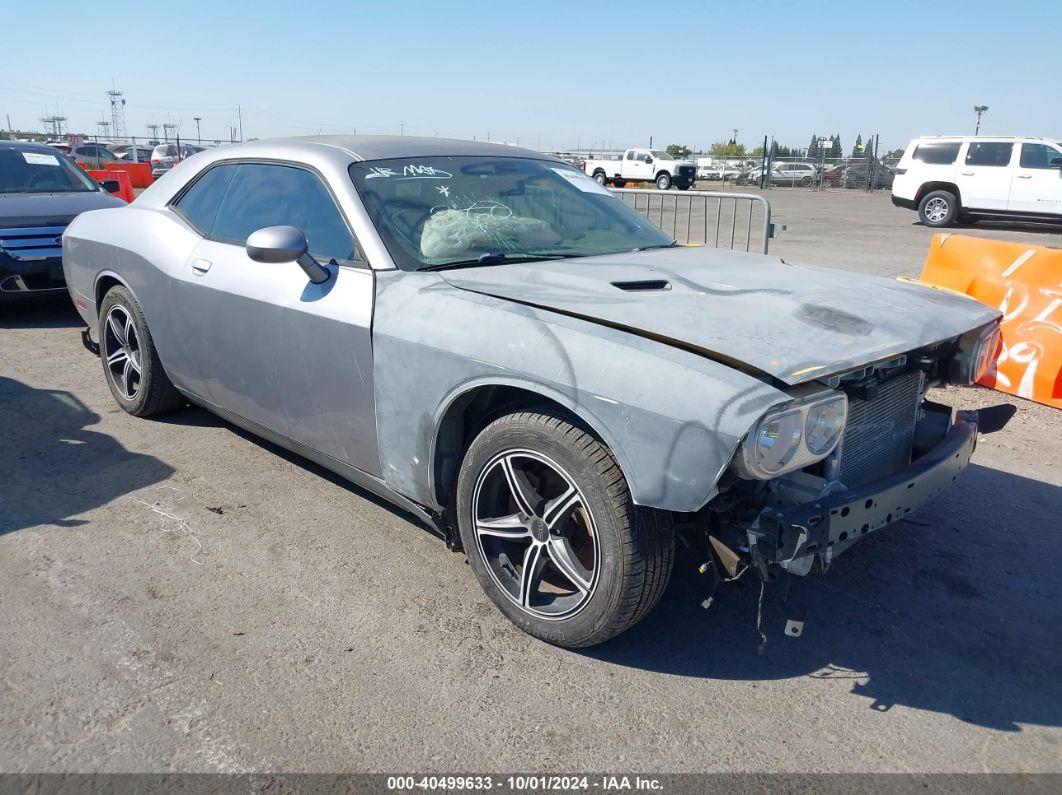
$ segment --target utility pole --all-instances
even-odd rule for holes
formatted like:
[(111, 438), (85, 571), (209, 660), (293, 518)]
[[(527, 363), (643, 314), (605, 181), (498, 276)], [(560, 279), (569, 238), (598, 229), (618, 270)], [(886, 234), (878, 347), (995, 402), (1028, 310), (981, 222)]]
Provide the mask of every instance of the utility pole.
[(151, 133), (152, 138), (150, 139), (153, 141), (157, 141), (157, 138), (159, 126), (157, 123), (146, 124), (147, 129), (149, 129)]
[(973, 109), (976, 114), (977, 119), (975, 130), (975, 136), (979, 135), (979, 130), (981, 122), (981, 118), (984, 113), (989, 109), (987, 105), (975, 105)]
[(177, 125), (171, 122), (169, 122), (162, 125), (164, 132), (164, 141), (168, 143), (170, 139), (170, 133), (174, 131), (177, 127)]
[(242, 115), (242, 109), (239, 105), (237, 109), (238, 111), (239, 132), (239, 136), (241, 143), (243, 140)]
[(197, 127), (197, 143), (201, 143), (201, 134), (200, 127), (201, 117), (193, 117)]

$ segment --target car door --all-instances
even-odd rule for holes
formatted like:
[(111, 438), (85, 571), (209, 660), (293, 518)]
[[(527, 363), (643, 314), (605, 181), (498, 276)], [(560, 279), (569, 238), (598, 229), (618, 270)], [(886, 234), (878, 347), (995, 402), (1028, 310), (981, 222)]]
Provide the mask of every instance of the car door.
[(980, 210), (1007, 210), (1013, 174), (1012, 164), (1015, 146), (1012, 141), (974, 140), (968, 143), (961, 157), (956, 177), (956, 183), (960, 193), (962, 207)]
[(1013, 212), (1062, 214), (1062, 165), (1052, 165), (1052, 161), (1062, 159), (1062, 149), (1048, 144), (1027, 142), (1021, 143), (1018, 163), (1016, 167), (1007, 209)]
[(651, 180), (653, 176), (653, 158), (648, 150), (635, 150), (634, 155), (634, 159), (625, 163), (629, 168), (629, 172), (625, 170), (624, 175), (631, 179), (642, 180)]
[[(349, 226), (322, 177), (305, 167), (280, 163), (237, 163), (210, 229), (188, 259), (184, 301), (209, 400), (221, 408), (305, 446), (374, 475), (380, 475), (370, 332), (374, 290), (374, 275), (361, 258)], [(259, 228), (292, 225), (305, 232), (311, 254), (329, 270), (330, 278), (322, 284), (312, 284), (297, 263), (262, 263), (251, 260), (244, 249), (247, 237)]]

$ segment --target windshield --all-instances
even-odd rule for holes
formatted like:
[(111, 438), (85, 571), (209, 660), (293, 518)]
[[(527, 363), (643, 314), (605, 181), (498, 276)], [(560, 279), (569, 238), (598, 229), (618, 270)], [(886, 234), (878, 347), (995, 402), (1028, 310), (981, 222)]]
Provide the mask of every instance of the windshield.
[(372, 220), (397, 265), (407, 271), (451, 265), (499, 264), (505, 261), (603, 255), (671, 245), (673, 241), (659, 229), (581, 171), (563, 163), (531, 159), (483, 156), (410, 158), (353, 163), (349, 172)]
[(653, 157), (657, 159), (668, 160), (675, 160), (668, 152), (660, 150), (650, 150)]
[(98, 190), (97, 184), (61, 154), (3, 148), (0, 152), (0, 193), (45, 193), (68, 192), (89, 192)]

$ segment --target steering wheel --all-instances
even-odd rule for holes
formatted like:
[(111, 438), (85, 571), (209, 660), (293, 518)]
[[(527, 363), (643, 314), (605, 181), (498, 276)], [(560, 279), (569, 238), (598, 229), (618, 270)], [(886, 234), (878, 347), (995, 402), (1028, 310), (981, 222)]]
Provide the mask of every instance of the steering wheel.
[(418, 232), (431, 215), (431, 208), (420, 203), (404, 199), (397, 198), (382, 201), (380, 205), (381, 213), (391, 224), (395, 232), (406, 238), (407, 242), (415, 246), (418, 244)]

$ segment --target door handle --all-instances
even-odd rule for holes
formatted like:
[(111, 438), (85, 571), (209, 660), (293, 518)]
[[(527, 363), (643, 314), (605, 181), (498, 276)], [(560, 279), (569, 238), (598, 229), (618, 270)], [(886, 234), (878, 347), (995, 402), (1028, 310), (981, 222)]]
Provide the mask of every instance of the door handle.
[(966, 176), (973, 176), (976, 174), (973, 172), (961, 172), (961, 174), (959, 175)]
[(1017, 175), (1017, 178), (1022, 179), (1031, 179), (1033, 175)]
[(197, 259), (192, 261), (192, 269), (195, 274), (200, 275), (207, 273), (209, 271), (212, 264), (210, 261), (203, 259)]

